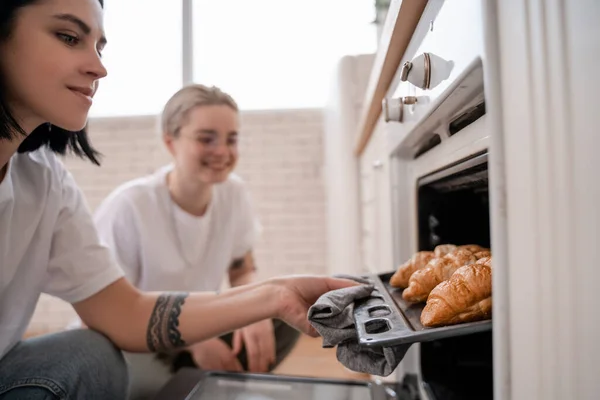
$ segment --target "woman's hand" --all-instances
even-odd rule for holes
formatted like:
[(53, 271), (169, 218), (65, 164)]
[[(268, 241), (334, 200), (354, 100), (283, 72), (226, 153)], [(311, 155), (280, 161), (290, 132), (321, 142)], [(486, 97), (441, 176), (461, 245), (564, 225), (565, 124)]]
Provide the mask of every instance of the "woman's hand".
[(233, 354), (238, 355), (244, 346), (245, 348), (248, 364), (248, 372), (260, 373), (264, 373), (269, 371), (270, 366), (274, 364), (276, 360), (276, 340), (272, 320), (267, 319), (235, 331), (233, 337)]
[(228, 344), (218, 338), (214, 338), (189, 346), (187, 349), (191, 354), (194, 361), (197, 366), (204, 370), (212, 370), (236, 372), (242, 372), (243, 369), (236, 355)]
[(277, 294), (274, 299), (279, 302), (279, 314), (277, 318), (282, 320), (299, 330), (313, 337), (317, 337), (318, 333), (310, 324), (307, 318), (308, 310), (316, 301), (320, 296), (330, 291), (358, 285), (360, 283), (350, 280), (327, 277), (309, 276), (292, 276), (294, 277), (275, 278), (268, 281), (275, 286)]

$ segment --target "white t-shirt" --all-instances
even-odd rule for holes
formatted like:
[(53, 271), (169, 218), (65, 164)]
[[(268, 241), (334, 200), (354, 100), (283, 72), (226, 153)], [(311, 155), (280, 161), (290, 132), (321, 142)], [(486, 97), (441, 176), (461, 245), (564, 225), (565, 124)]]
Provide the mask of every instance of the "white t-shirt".
[(5, 178), (0, 184), (0, 359), (22, 338), (29, 323), (41, 291), (73, 303), (86, 299), (120, 278), (123, 273), (106, 247), (100, 245), (92, 219), (83, 197), (71, 175), (53, 153), (46, 149), (41, 149), (31, 153), (15, 154), (10, 160)]
[(258, 221), (254, 215), (249, 195), (241, 179), (233, 174), (224, 182), (214, 186), (211, 200), (203, 217), (194, 216), (184, 211), (172, 201), (167, 186), (166, 177), (172, 166), (162, 168), (152, 175), (133, 180), (119, 187), (105, 199), (96, 212), (94, 218), (101, 239), (114, 253), (129, 280), (138, 288), (148, 291), (174, 290), (179, 291), (211, 291), (218, 290), (233, 260), (244, 256), (253, 246), (260, 229)]

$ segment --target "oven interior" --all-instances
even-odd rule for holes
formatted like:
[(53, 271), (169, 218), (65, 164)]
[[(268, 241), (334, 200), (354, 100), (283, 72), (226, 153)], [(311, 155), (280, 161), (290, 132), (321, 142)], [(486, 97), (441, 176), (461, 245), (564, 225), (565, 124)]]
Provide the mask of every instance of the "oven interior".
[[(447, 243), (459, 245), (466, 244), (477, 244), (490, 248), (490, 230), (487, 153), (480, 154), (418, 180), (418, 212), (419, 250), (433, 250), (436, 245)], [(481, 400), (493, 398), (492, 331), (460, 337), (421, 343), (421, 374), (424, 387), (431, 400), (439, 400), (476, 399)]]

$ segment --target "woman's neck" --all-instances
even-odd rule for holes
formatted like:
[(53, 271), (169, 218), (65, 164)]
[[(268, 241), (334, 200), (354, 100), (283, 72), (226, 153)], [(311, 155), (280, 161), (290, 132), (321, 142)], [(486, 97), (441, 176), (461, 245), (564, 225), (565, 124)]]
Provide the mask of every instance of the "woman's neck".
[(212, 185), (203, 183), (193, 182), (194, 183), (185, 182), (177, 171), (177, 169), (173, 169), (168, 175), (167, 180), (167, 184), (171, 198), (177, 205), (185, 211), (193, 215), (198, 216), (204, 215), (211, 200), (212, 192)]

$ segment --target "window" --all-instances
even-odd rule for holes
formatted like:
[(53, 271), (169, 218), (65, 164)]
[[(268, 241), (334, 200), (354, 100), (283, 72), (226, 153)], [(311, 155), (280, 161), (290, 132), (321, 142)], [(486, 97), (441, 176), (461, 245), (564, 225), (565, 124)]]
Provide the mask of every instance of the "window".
[(376, 52), (377, 43), (375, 26), (371, 23), (375, 17), (374, 1), (370, 0), (305, 0), (301, 1), (279, 0), (194, 0), (193, 9), (194, 81), (201, 83), (218, 86), (232, 95), (243, 109), (262, 109), (320, 107), (325, 104), (333, 71), (338, 60), (345, 55)]
[(103, 61), (108, 71), (108, 76), (102, 79), (90, 113), (91, 117), (158, 114), (170, 96), (182, 86), (181, 2), (160, 0), (119, 0), (117, 1), (105, 1), (104, 21), (108, 44), (103, 54)]
[[(220, 87), (233, 95), (242, 109), (298, 108), (323, 106), (326, 100), (334, 67), (342, 56), (352, 54), (374, 53), (376, 49), (375, 9), (373, 0), (191, 0), (193, 4), (194, 81)], [(105, 27), (109, 43), (102, 57), (109, 74), (101, 83), (89, 116), (94, 117), (158, 114), (168, 99), (182, 84), (182, 0), (175, 1), (155, 0), (120, 0), (105, 2)]]

